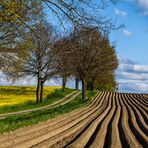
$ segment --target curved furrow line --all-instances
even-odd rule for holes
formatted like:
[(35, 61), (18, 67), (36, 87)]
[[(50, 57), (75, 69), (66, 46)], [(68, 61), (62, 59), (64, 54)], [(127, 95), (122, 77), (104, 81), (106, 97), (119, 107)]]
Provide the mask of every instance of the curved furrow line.
[(144, 94), (137, 94), (137, 96), (139, 96), (143, 98), (143, 100), (145, 100), (148, 104), (148, 95)]
[[(43, 141), (42, 141), (33, 147), (45, 147), (43, 146), (47, 147), (45, 146), (49, 147), (52, 146), (53, 148), (53, 145), (56, 145), (57, 148), (59, 144), (61, 148), (62, 147), (61, 144), (63, 145), (64, 143), (64, 146), (67, 142), (72, 140), (72, 138), (81, 132), (82, 129), (83, 131), (83, 127), (84, 128), (91, 122), (93, 122), (98, 115), (99, 113), (100, 115), (100, 113), (103, 108), (101, 109), (100, 107), (98, 110), (98, 113), (95, 115), (90, 116), (90, 117), (83, 121), (83, 120), (78, 123), (75, 125), (66, 130), (59, 132), (59, 134), (54, 136), (54, 137), (49, 138)], [(66, 141), (64, 140), (66, 137)]]
[[(134, 113), (136, 118), (136, 120), (139, 126), (143, 132), (147, 135), (148, 135), (148, 126), (144, 120), (143, 117), (138, 109), (129, 101), (129, 97), (127, 95), (128, 99), (126, 99), (127, 102), (129, 106), (130, 106)], [(130, 98), (132, 97), (131, 95)]]
[[(12, 139), (16, 139), (21, 142), (22, 141), (24, 137), (28, 137), (29, 139), (28, 135), (36, 136), (35, 135), (36, 132), (37, 134), (40, 130), (43, 131), (41, 130), (46, 130), (46, 128), (50, 128), (61, 123), (65, 124), (64, 123), (66, 120), (68, 123), (68, 119), (71, 120), (74, 118), (77, 118), (78, 115), (79, 117), (84, 110), (84, 113), (88, 112), (92, 109), (90, 107), (89, 111), (87, 107), (86, 109), (80, 110), (78, 109), (77, 111), (69, 113), (63, 116), (59, 117), (55, 119), (53, 119), (47, 122), (43, 122), (45, 123), (37, 126), (36, 125), (32, 128), (30, 129), (29, 127), (29, 130), (25, 130), (24, 132), (18, 131), (20, 130), (13, 132), (12, 133), (12, 134), (8, 136), (5, 136), (1, 135), (4, 137), (1, 137), (0, 142), (3, 142), (3, 145), (10, 142)], [(99, 101), (97, 102), (101, 101), (101, 99), (103, 100), (101, 96), (103, 95), (103, 93), (99, 93), (98, 96), (99, 97), (101, 98), (96, 99), (98, 98), (94, 98)], [(1, 147), (1, 143), (0, 145)]]
[(79, 147), (86, 147), (84, 146), (88, 144), (86, 143), (90, 143), (88, 142), (92, 140), (90, 139), (94, 139), (94, 132), (99, 130), (100, 126), (102, 122), (106, 117), (111, 108), (111, 99), (109, 99), (113, 96), (112, 95), (111, 93), (110, 95), (107, 99), (108, 101), (103, 111), (102, 109), (102, 112), (100, 112), (99, 116), (85, 128), (83, 130), (80, 134), (76, 137), (67, 145), (65, 145), (71, 148), (72, 147), (76, 148)]
[(148, 113), (148, 108), (144, 105), (137, 100), (139, 99), (135, 98), (132, 94), (131, 97), (132, 95), (132, 100), (139, 106), (146, 112), (147, 115)]
[[(117, 107), (116, 112), (114, 117), (110, 128), (108, 129), (111, 129), (111, 142), (110, 147), (113, 148), (116, 146), (116, 147), (121, 148), (122, 146), (121, 140), (120, 137), (119, 125), (119, 121), (121, 114), (121, 107), (119, 103), (119, 98), (118, 100), (119, 95), (117, 92), (115, 98), (116, 96), (116, 105)], [(106, 140), (108, 140), (107, 138)]]
[[(40, 136), (46, 133), (56, 129), (60, 126), (58, 125), (61, 125), (61, 127), (70, 122), (76, 119), (76, 118), (81, 116), (82, 113), (83, 116), (83, 112), (81, 112), (81, 115), (80, 113), (74, 116), (72, 117), (74, 118), (67, 118), (64, 120), (56, 122), (58, 123), (53, 122), (53, 124), (46, 124), (46, 126), (39, 128), (36, 129), (36, 131), (30, 132), (24, 135), (14, 136), (16, 137), (11, 137), (11, 139), (3, 141), (0, 145), (0, 147), (4, 146), (8, 146), (13, 144), (13, 145), (21, 142), (26, 141), (33, 138)], [(89, 115), (91, 113), (90, 110), (88, 111)], [(99, 101), (103, 101), (103, 97), (102, 99)], [(94, 110), (95, 112), (95, 107), (92, 111)], [(86, 111), (85, 114), (87, 113)]]
[(139, 98), (142, 103), (147, 107), (148, 107), (148, 102), (143, 95), (139, 95), (135, 98)]
[(143, 94), (119, 93), (99, 92), (94, 98), (88, 106), (71, 112), (64, 115), (56, 118), (31, 127), (21, 129), (8, 134), (0, 135), (0, 148), (4, 148), (8, 147), (19, 148), (33, 147), (40, 148), (48, 147), (57, 148), (65, 147), (74, 148), (86, 148), (90, 147), (95, 148), (112, 147), (110, 148), (119, 147), (117, 148), (124, 147), (128, 148), (135, 147), (133, 148), (148, 147), (148, 115), (147, 117), (148, 110), (147, 106), (148, 102), (148, 95)]
[(148, 142), (147, 144), (148, 138), (145, 134), (139, 127), (137, 123), (135, 115), (133, 111), (129, 105), (128, 106), (127, 100), (131, 95), (124, 94), (124, 97), (123, 101), (127, 109), (129, 117), (128, 120), (129, 122), (128, 123), (131, 129), (131, 130), (139, 143), (144, 147), (148, 144)]
[(146, 98), (142, 93), (140, 96), (144, 102), (148, 105), (148, 98)]
[(133, 96), (131, 94), (131, 98), (130, 96), (129, 100), (131, 103), (132, 105), (133, 103), (133, 107), (134, 105), (136, 109), (137, 107), (137, 111), (138, 109), (143, 118), (146, 124), (148, 125), (148, 117), (146, 111), (145, 113), (145, 109), (144, 111), (142, 107), (141, 109), (141, 105), (140, 107), (137, 103), (135, 103)]
[[(99, 131), (98, 130), (94, 140), (93, 139), (93, 143), (92, 141), (89, 146), (91, 147), (89, 148), (95, 148), (93, 147), (98, 148), (103, 148), (105, 146), (105, 142), (108, 142), (104, 140), (106, 140), (106, 136), (108, 129), (109, 124), (115, 113), (116, 108), (115, 103), (115, 98), (113, 97), (111, 101), (112, 101), (111, 108), (110, 112), (108, 114), (102, 123), (100, 128)], [(115, 96), (115, 94), (112, 95)]]
[(148, 98), (146, 98), (143, 94), (139, 94), (140, 98), (142, 98), (143, 101), (147, 104), (148, 104)]
[(148, 94), (143, 94), (144, 98), (148, 101)]
[(98, 103), (99, 105), (101, 101), (105, 99), (104, 98), (108, 95), (110, 95), (104, 92), (102, 93), (100, 94), (102, 95), (98, 95), (93, 102), (92, 102), (86, 107), (86, 111), (88, 107), (89, 110), (87, 111), (89, 111), (94, 108), (98, 107)]
[(88, 107), (89, 108), (93, 107), (94, 105), (95, 107), (95, 103), (96, 105), (99, 100), (98, 98), (100, 98), (104, 96), (105, 92), (99, 92), (90, 103)]
[(148, 107), (148, 102), (145, 102), (146, 100), (142, 98), (142, 95), (138, 95), (132, 94), (134, 95), (130, 94), (131, 95), (135, 98), (136, 98), (136, 100), (140, 102), (140, 104), (144, 105), (144, 106)]
[(142, 148), (142, 147), (138, 141), (136, 139), (130, 128), (128, 121), (128, 117), (129, 118), (127, 109), (123, 101), (124, 97), (124, 94), (121, 93), (121, 98), (119, 97), (121, 105), (122, 105), (123, 114), (122, 119), (122, 124), (121, 122), (123, 129), (123, 130), (125, 134), (124, 133), (127, 143), (128, 141), (128, 146), (132, 148)]
[(121, 93), (118, 93), (118, 102), (121, 109), (121, 111), (119, 121), (118, 127), (120, 135), (119, 134), (121, 142), (122, 146), (122, 147), (129, 148), (130, 148), (130, 146), (126, 137), (126, 134), (124, 130), (124, 126), (122, 126), (123, 122), (123, 104), (121, 102)]
[[(28, 147), (33, 146), (31, 145), (35, 145), (39, 143), (48, 140), (46, 139), (50, 139), (55, 136), (65, 131), (70, 131), (71, 127), (75, 127), (78, 128), (77, 124), (78, 126), (78, 124), (82, 124), (82, 125), (89, 121), (90, 120), (92, 115), (95, 117), (98, 113), (96, 109), (93, 109), (92, 111), (82, 116), (81, 116), (77, 119), (71, 121), (64, 125), (59, 127), (58, 125), (56, 129), (52, 129), (48, 131), (44, 132), (46, 133), (41, 133), (39, 136), (35, 137), (34, 137), (28, 141), (29, 140), (19, 143), (17, 143), (15, 147), (23, 147), (24, 145)], [(98, 109), (100, 108), (101, 109), (99, 105), (97, 108)], [(55, 141), (55, 138), (54, 139)]]
[[(31, 129), (28, 127), (26, 127), (19, 129), (15, 131), (11, 131), (13, 132), (9, 133), (9, 137), (13, 136), (14, 135), (18, 135), (16, 136), (20, 135), (21, 136), (26, 133), (30, 133), (33, 129), (34, 130), (35, 127), (38, 126), (36, 127), (40, 128), (40, 125), (42, 129), (42, 125), (43, 126), (45, 126), (45, 124), (49, 124), (48, 125), (56, 119), (52, 119), (49, 121), (44, 122), (44, 124), (44, 125), (41, 124), (43, 123), (39, 123), (38, 125), (33, 125), (32, 127), (34, 128)], [(7, 136), (7, 133), (2, 133), (4, 134), (0, 135), (0, 142), (1, 142), (6, 138), (3, 139), (4, 136)], [(62, 116), (62, 117), (66, 116), (71, 113), (68, 113)], [(25, 132), (23, 129), (25, 129), (27, 130)], [(29, 128), (29, 129), (28, 131), (27, 128)], [(58, 118), (60, 119), (59, 116)], [(78, 92), (77, 93), (78, 95)]]

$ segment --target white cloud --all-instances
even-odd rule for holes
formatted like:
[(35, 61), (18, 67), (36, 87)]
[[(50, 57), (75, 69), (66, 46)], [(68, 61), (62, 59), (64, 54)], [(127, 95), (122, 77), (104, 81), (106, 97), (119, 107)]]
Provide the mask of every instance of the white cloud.
[(126, 15), (127, 17), (127, 12), (126, 11), (118, 10), (120, 9), (115, 9), (115, 14), (121, 16), (125, 17)]
[(119, 84), (119, 91), (133, 92), (144, 93), (148, 93), (148, 65), (145, 65), (139, 64), (130, 60), (126, 59), (122, 59), (120, 58), (119, 60), (120, 62), (118, 70), (116, 72), (116, 77), (117, 81)]
[(124, 92), (128, 92), (143, 93), (148, 93), (148, 85), (144, 83), (120, 83), (119, 88), (121, 90), (118, 90)]
[(132, 64), (121, 63), (119, 66), (119, 68), (125, 71), (132, 71), (139, 72), (148, 73), (148, 65), (144, 65)]
[(123, 30), (124, 35), (129, 37), (130, 36), (132, 35), (132, 32), (127, 30)]
[(148, 9), (148, 0), (138, 0), (138, 2), (140, 5), (141, 6), (144, 8)]
[(148, 73), (139, 73), (141, 74), (134, 72), (127, 72), (123, 71), (118, 73), (117, 73), (119, 78), (122, 79), (124, 79), (129, 80), (127, 79), (132, 80), (138, 80), (139, 82), (139, 80), (143, 81), (147, 81), (148, 79)]
[(126, 79), (120, 79), (122, 78), (118, 79), (118, 82), (124, 84), (132, 83), (130, 84), (137, 83), (141, 84), (139, 83), (144, 84), (142, 83), (147, 84), (148, 82), (148, 80), (142, 81), (144, 80), (138, 80), (128, 79), (124, 80)]

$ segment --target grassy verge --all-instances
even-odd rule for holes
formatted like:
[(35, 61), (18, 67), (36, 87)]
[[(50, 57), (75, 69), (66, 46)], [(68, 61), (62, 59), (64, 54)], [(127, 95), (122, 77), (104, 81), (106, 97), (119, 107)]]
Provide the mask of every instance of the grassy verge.
[(77, 97), (72, 101), (62, 106), (58, 107), (54, 109), (40, 111), (38, 112), (34, 112), (27, 114), (23, 115), (19, 115), (11, 117), (5, 118), (7, 119), (0, 120), (0, 133), (11, 131), (21, 127), (23, 127), (36, 124), (42, 121), (46, 121), (46, 120), (54, 118), (59, 116), (60, 115), (70, 112), (78, 108), (83, 107), (89, 104), (92, 98), (97, 92), (98, 91), (91, 92), (93, 91), (88, 91), (87, 93), (88, 99), (86, 100), (82, 100), (80, 95)]
[(46, 99), (44, 99), (42, 103), (37, 104), (34, 102), (30, 101), (23, 104), (20, 104), (3, 107), (0, 107), (0, 114), (5, 113), (18, 111), (25, 110), (29, 109), (36, 108), (50, 104), (63, 98), (67, 95), (73, 91), (73, 89), (67, 88), (66, 89), (64, 93), (61, 89), (54, 90), (56, 91), (54, 92), (53, 92), (48, 95), (47, 95)]

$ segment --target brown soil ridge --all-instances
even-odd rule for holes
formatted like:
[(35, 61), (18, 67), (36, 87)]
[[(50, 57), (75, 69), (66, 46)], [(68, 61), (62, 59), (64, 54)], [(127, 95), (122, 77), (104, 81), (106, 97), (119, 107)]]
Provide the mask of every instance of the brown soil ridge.
[(30, 148), (28, 147), (45, 148), (49, 147), (56, 148), (66, 147), (73, 148), (88, 148), (86, 147), (99, 148), (107, 147), (116, 148), (120, 148), (124, 147), (131, 148), (144, 148), (148, 147), (148, 120), (147, 109), (148, 99), (143, 94), (119, 93), (99, 92), (97, 95), (87, 107), (82, 108), (78, 109), (59, 117), (30, 127), (20, 129), (13, 132), (0, 135), (0, 148), (5, 148), (9, 147), (14, 148)]

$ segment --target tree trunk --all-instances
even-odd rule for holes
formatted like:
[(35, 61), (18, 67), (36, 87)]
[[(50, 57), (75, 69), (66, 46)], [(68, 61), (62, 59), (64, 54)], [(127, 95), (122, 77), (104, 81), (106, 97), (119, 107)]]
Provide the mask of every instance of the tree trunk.
[(95, 84), (95, 80), (96, 79), (92, 78), (91, 83), (91, 90), (94, 91)]
[(75, 89), (78, 90), (79, 86), (79, 79), (77, 77), (75, 80)]
[(40, 91), (41, 87), (40, 89), (41, 85), (41, 65), (40, 67), (41, 64), (39, 62), (38, 73), (38, 79), (36, 93), (36, 103), (39, 103), (40, 97)]
[(40, 94), (40, 102), (42, 102), (43, 98), (43, 87), (44, 83), (41, 81)]
[(86, 87), (87, 89), (86, 81), (84, 80), (82, 80), (82, 100), (86, 99)]
[(36, 91), (36, 103), (39, 103), (39, 99), (40, 87), (40, 79), (38, 78)]
[(89, 90), (94, 91), (95, 87), (95, 78), (93, 78), (87, 82), (87, 90)]
[(66, 77), (63, 77), (62, 80), (62, 91), (65, 91), (66, 83)]

